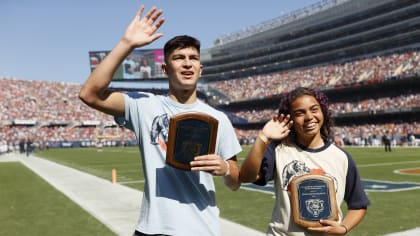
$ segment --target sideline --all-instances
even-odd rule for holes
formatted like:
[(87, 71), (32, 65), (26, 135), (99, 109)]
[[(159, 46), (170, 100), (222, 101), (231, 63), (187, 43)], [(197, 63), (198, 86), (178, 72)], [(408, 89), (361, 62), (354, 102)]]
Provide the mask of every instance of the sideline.
[[(16, 153), (9, 153), (0, 156), (0, 162), (5, 161), (19, 161), (24, 165), (33, 171), (84, 209), (104, 224), (118, 235), (125, 236), (130, 236), (133, 234), (139, 215), (140, 204), (142, 199), (142, 192), (120, 184), (113, 184), (112, 182), (51, 161), (31, 155), (27, 157), (24, 155)], [(249, 236), (262, 236), (265, 234), (255, 230), (221, 218), (222, 236), (229, 236), (238, 235)]]
[(416, 236), (420, 235), (420, 228), (418, 227), (419, 228), (415, 228), (410, 230), (394, 233), (388, 234), (383, 236)]
[[(142, 196), (142, 192), (119, 184), (113, 184), (109, 181), (47, 160), (36, 157), (32, 155), (28, 158), (24, 154), (12, 153), (0, 155), (0, 162), (14, 162), (19, 161), (33, 171), (71, 199), (103, 223), (118, 235), (125, 236), (131, 236), (134, 231), (135, 225), (138, 218), (140, 204)], [(222, 224), (222, 236), (233, 236), (237, 235), (244, 236), (263, 236), (265, 234), (255, 230), (221, 218)], [(409, 230), (383, 235), (384, 236), (416, 236), (420, 235), (420, 227)]]

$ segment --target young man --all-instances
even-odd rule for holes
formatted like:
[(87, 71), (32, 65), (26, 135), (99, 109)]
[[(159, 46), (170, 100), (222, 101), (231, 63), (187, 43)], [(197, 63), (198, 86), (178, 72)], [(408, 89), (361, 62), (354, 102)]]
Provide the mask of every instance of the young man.
[[(215, 202), (215, 191), (213, 176), (223, 176), (225, 184), (232, 190), (239, 188), (236, 154), (240, 152), (241, 148), (237, 140), (232, 126), (226, 115), (216, 110), (197, 99), (197, 83), (202, 71), (202, 66), (200, 60), (200, 42), (189, 36), (177, 36), (167, 42), (164, 47), (165, 61), (162, 67), (168, 78), (169, 86), (169, 93), (165, 96), (156, 95), (149, 93), (139, 93), (134, 97), (118, 92), (108, 92), (107, 88), (116, 70), (121, 63), (134, 49), (151, 43), (163, 35), (156, 30), (164, 23), (165, 19), (161, 17), (163, 11), (153, 7), (142, 17), (145, 6), (141, 6), (137, 14), (126, 30), (124, 35), (111, 52), (91, 74), (81, 89), (79, 96), (82, 101), (93, 108), (116, 117), (124, 117), (124, 125), (135, 132), (139, 145), (139, 149), (141, 154), (145, 181), (144, 193), (139, 222), (134, 235), (220, 235), (219, 211)], [(205, 113), (217, 119), (219, 123), (215, 154), (206, 155), (197, 157), (190, 163), (192, 167), (190, 171), (179, 170), (165, 164), (167, 135), (170, 117), (179, 113), (191, 111)]]

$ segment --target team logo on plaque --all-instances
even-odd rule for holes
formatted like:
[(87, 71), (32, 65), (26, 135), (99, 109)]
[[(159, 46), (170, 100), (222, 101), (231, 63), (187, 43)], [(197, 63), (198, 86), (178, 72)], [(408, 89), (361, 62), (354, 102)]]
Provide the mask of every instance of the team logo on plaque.
[(338, 220), (338, 213), (337, 202), (336, 202), (334, 182), (332, 178), (324, 175), (307, 174), (300, 176), (293, 179), (290, 184), (291, 188), (291, 203), (294, 221), (295, 223), (304, 227), (314, 227), (321, 226), (319, 220), (323, 219)]
[(215, 147), (217, 134), (218, 122), (215, 118), (203, 113), (190, 112), (186, 113), (182, 113), (175, 115), (170, 118), (167, 149), (166, 160), (167, 164), (179, 169), (186, 170), (190, 170), (191, 168), (190, 163), (196, 156), (210, 154), (215, 152)]

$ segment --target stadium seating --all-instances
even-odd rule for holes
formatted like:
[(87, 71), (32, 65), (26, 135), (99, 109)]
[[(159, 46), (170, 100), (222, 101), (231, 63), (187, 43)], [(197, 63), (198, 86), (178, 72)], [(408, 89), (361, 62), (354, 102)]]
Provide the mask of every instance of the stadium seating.
[[(257, 130), (276, 112), (278, 102), (281, 95), (299, 86), (306, 86), (322, 90), (329, 96), (336, 124), (334, 131), (336, 142), (343, 145), (381, 145), (379, 138), (386, 129), (392, 132), (394, 145), (419, 145), (414, 140), (420, 139), (420, 43), (420, 2), (412, 0), (403, 1), (395, 0), (326, 0), (263, 23), (217, 38), (214, 47), (202, 51), (204, 68), (201, 85), (199, 89), (199, 97), (213, 106), (225, 112), (231, 120), (242, 144), (251, 144), (255, 138)], [(34, 81), (11, 78), (0, 78), (0, 140), (3, 147), (5, 142), (12, 149), (18, 149), (19, 142), (30, 139), (39, 147), (64, 147), (106, 145), (135, 145), (134, 133), (117, 126), (111, 117), (89, 108), (77, 98), (81, 85), (61, 82)], [(143, 83), (140, 90), (148, 89), (158, 93), (166, 92), (165, 89), (147, 88), (148, 83)], [(127, 85), (115, 89), (127, 90)]]

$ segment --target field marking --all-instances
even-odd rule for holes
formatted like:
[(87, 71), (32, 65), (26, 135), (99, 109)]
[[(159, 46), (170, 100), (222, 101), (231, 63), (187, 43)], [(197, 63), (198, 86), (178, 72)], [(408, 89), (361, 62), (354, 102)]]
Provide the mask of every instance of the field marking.
[(273, 182), (268, 182), (265, 186), (261, 186), (250, 183), (248, 183), (242, 184), (240, 188), (245, 190), (259, 192), (272, 195), (275, 196), (274, 190), (274, 186)]
[(417, 170), (417, 172), (420, 168), (418, 167), (416, 168), (409, 168), (394, 170), (393, 172), (396, 174), (404, 175), (413, 176), (419, 176), (420, 174), (418, 173), (409, 173), (406, 171)]
[[(376, 180), (366, 179), (362, 179), (363, 186), (366, 192), (398, 192), (412, 190), (420, 189), (420, 184), (415, 182), (408, 182), (406, 181), (402, 182), (388, 181)], [(269, 181), (266, 186), (261, 186), (249, 183), (243, 184), (240, 188), (249, 191), (254, 191), (273, 195), (275, 190), (274, 183), (273, 181)]]
[(137, 163), (132, 164), (134, 163), (123, 163), (117, 164), (113, 163), (105, 164), (91, 165), (89, 166), (100, 167), (111, 167), (126, 166), (131, 166), (138, 165), (139, 168), (140, 166), (140, 161), (139, 163), (135, 162)]
[(125, 170), (119, 170), (116, 168), (117, 173), (121, 174), (130, 173), (138, 173), (141, 171), (139, 169)]
[(387, 166), (394, 165), (407, 164), (420, 163), (420, 160), (416, 160), (418, 161), (405, 161), (397, 162), (381, 163), (369, 164), (357, 165), (357, 167), (364, 167), (381, 166)]
[(393, 181), (379, 180), (367, 179), (363, 179), (362, 182), (363, 182), (365, 191), (370, 192), (396, 192), (412, 190), (420, 189), (420, 184), (416, 182), (406, 181), (399, 182)]
[(146, 181), (144, 180), (134, 180), (130, 181), (120, 181), (122, 182), (117, 181), (117, 183), (121, 184), (125, 185), (123, 184), (139, 183), (143, 183)]
[(132, 153), (139, 154), (141, 153), (137, 150), (135, 151), (125, 150), (123, 151), (119, 150), (104, 150), (102, 151), (113, 153)]

